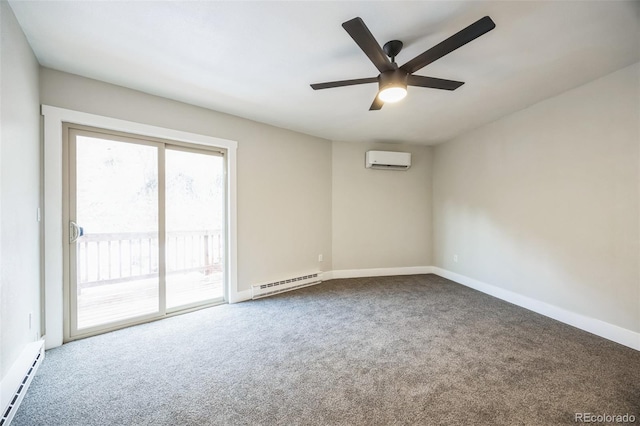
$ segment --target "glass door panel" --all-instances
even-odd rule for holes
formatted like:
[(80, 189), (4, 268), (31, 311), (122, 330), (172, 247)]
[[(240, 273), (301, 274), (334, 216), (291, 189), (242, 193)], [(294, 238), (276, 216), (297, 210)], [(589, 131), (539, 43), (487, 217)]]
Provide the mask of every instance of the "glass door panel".
[(160, 310), (159, 235), (158, 146), (151, 144), (133, 143), (112, 139), (97, 133), (71, 130), (70, 147), (73, 158), (70, 171), (72, 194), (70, 218), (78, 227), (72, 227), (72, 234), (78, 237), (71, 249), (72, 287), (72, 330), (79, 330), (98, 327), (148, 315), (158, 314)]
[(190, 306), (224, 299), (224, 263), (225, 234), (224, 229), (225, 181), (224, 158), (216, 153), (166, 146), (165, 155), (166, 199), (165, 203), (166, 231), (166, 309)]

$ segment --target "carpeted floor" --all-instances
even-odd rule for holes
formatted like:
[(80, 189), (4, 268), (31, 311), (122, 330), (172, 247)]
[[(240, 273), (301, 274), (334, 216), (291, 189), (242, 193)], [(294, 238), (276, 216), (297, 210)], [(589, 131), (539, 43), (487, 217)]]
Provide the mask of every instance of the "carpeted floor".
[(575, 413), (630, 414), (640, 419), (640, 353), (433, 275), (335, 280), (262, 300), (216, 307), (63, 345), (49, 351), (11, 425), (375, 425), (537, 425), (574, 424)]

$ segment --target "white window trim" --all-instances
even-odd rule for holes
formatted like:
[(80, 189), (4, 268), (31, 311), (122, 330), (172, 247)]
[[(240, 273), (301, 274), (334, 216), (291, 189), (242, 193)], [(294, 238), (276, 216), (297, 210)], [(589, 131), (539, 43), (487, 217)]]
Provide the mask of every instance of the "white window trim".
[(83, 125), (147, 136), (186, 142), (193, 144), (223, 148), (227, 149), (227, 193), (228, 199), (227, 223), (229, 235), (227, 244), (228, 274), (226, 285), (229, 304), (240, 300), (237, 287), (237, 229), (236, 158), (237, 142), (229, 140), (117, 119), (45, 105), (41, 105), (44, 118), (44, 260), (45, 322), (46, 333), (45, 344), (47, 349), (62, 345), (64, 336), (63, 255), (64, 238), (62, 212), (63, 203), (62, 154), (63, 150), (62, 129), (63, 122)]

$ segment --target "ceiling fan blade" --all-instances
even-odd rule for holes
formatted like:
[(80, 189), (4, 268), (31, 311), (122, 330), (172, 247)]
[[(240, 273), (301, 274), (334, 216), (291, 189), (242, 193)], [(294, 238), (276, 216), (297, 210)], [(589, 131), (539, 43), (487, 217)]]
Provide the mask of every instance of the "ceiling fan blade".
[(372, 83), (378, 83), (378, 77), (372, 77), (370, 78), (366, 78), (346, 80), (320, 83), (311, 84), (311, 87), (315, 90), (346, 86), (363, 84)]
[(394, 69), (390, 61), (363, 21), (359, 16), (342, 24), (343, 27), (380, 72), (388, 71)]
[(414, 86), (430, 88), (448, 90), (454, 90), (464, 84), (464, 82), (442, 79), (430, 77), (414, 75), (407, 75), (407, 85)]
[(485, 16), (437, 45), (419, 55), (405, 64), (400, 68), (409, 73), (413, 73), (464, 45), (495, 28), (495, 24), (489, 16)]
[(369, 110), (371, 111), (374, 110), (379, 110), (383, 107), (384, 103), (384, 102), (379, 99), (378, 95), (377, 94)]

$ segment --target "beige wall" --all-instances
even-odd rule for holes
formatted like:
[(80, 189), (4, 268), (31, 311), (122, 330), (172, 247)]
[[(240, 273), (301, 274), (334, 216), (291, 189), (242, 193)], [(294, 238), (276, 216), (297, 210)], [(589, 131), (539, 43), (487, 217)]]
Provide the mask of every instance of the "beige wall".
[[(435, 147), (433, 189), (434, 265), (589, 317), (640, 332), (640, 292), (639, 223), (640, 65), (636, 64), (487, 125), (454, 140)], [(455, 253), (459, 256), (457, 263), (452, 260)]]
[[(332, 175), (333, 197), (332, 216), (333, 266), (335, 270), (427, 266), (431, 264), (431, 176), (432, 148), (424, 146), (391, 144), (333, 142), (333, 168)], [(374, 170), (365, 168), (365, 152), (372, 149), (377, 150), (412, 152), (412, 167), (405, 171)]]
[[(41, 72), (41, 100), (43, 104), (237, 141), (238, 229), (238, 291), (247, 290), (253, 284), (320, 269), (331, 269), (331, 142), (326, 140), (251, 121), (105, 83), (49, 69), (43, 68)], [(318, 263), (318, 254), (324, 254), (324, 263)]]
[[(37, 211), (40, 201), (41, 174), (40, 169), (40, 124), (38, 82), (38, 64), (8, 4), (3, 0), (0, 4), (1, 34), (0, 145), (0, 237), (0, 327), (1, 339), (0, 362), (0, 377), (4, 377), (27, 344), (40, 338), (40, 224), (37, 220)], [(31, 330), (29, 326), (29, 317), (32, 313)]]

